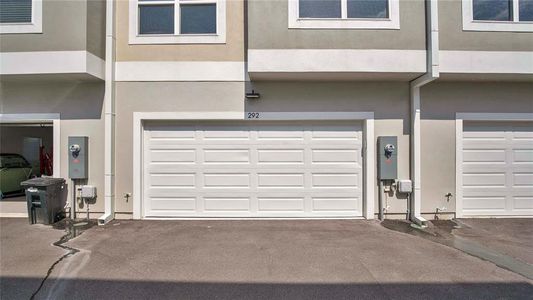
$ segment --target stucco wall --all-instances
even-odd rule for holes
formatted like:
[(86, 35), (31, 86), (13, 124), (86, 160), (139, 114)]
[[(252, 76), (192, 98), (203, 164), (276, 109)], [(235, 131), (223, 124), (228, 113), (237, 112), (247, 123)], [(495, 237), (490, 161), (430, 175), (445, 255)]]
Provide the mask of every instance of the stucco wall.
[[(533, 113), (533, 83), (499, 83), (495, 82), (471, 83), (438, 82), (423, 87), (421, 91), (422, 101), (421, 111), (422, 151), (422, 212), (434, 212), (437, 207), (446, 207), (449, 212), (455, 212), (455, 183), (456, 178), (455, 167), (455, 116), (456, 112), (485, 113)], [(454, 196), (448, 203), (445, 196), (450, 191)]]
[(227, 0), (226, 5), (226, 44), (165, 44), (137, 45), (129, 45), (129, 5), (128, 1), (117, 1), (116, 8), (116, 57), (117, 61), (244, 61), (244, 7), (243, 0)]
[(42, 33), (26, 34), (0, 34), (0, 52), (6, 52), (46, 51), (63, 51), (86, 50), (87, 1), (43, 0)]
[(288, 0), (274, 0), (270, 1), (260, 0), (249, 0), (248, 5), (248, 41), (250, 49), (388, 49), (425, 50), (425, 12), (424, 1), (400, 0), (400, 30), (377, 30), (355, 29), (336, 30), (332, 29), (288, 29)]
[(529, 51), (533, 50), (533, 33), (523, 32), (492, 32), (470, 31), (463, 31), (462, 18), (462, 0), (447, 0), (438, 2), (439, 16), (439, 32), (440, 46), (441, 50), (451, 50), (504, 51)]
[[(117, 136), (116, 143), (128, 151), (117, 151), (116, 166), (116, 207), (118, 212), (132, 212), (132, 201), (127, 202), (122, 196), (126, 193), (131, 193), (133, 189), (133, 159), (132, 155), (133, 119), (133, 112), (172, 111), (281, 111), (289, 112), (315, 111), (357, 111), (362, 112), (375, 111), (375, 135), (393, 135), (399, 137), (399, 178), (409, 178), (409, 125), (408, 121), (409, 109), (409, 88), (407, 83), (315, 83), (281, 82), (256, 82), (253, 87), (262, 95), (259, 100), (244, 100), (244, 83), (231, 83), (141, 82), (119, 82), (116, 87), (117, 103)], [(386, 204), (390, 206), (389, 212), (398, 213), (405, 213), (407, 206), (407, 200), (403, 198), (389, 197)]]
[(106, 0), (87, 0), (87, 36), (86, 43), (87, 51), (105, 60), (105, 39), (106, 17)]
[(116, 82), (116, 89), (116, 165), (115, 180), (116, 184), (115, 201), (117, 213), (131, 213), (133, 207), (131, 197), (128, 201), (123, 197), (125, 193), (133, 193), (133, 112), (151, 112), (222, 111), (243, 111), (244, 103), (244, 83), (240, 82)]
[(103, 108), (104, 84), (92, 82), (81, 83), (77, 82), (33, 82), (22, 81), (18, 82), (3, 82), (0, 91), (1, 104), (0, 113), (10, 114), (51, 113), (60, 113), (60, 122), (61, 148), (53, 151), (60, 151), (61, 160), (60, 176), (68, 180), (68, 136), (89, 136), (89, 179), (86, 183), (97, 186), (97, 196), (96, 203), (90, 207), (90, 211), (97, 214), (104, 212), (104, 121), (102, 116)]

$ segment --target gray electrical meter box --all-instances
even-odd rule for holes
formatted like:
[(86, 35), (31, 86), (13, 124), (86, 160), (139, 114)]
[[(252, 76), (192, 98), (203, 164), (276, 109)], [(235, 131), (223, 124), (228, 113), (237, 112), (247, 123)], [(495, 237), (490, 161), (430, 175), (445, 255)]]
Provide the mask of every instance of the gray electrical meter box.
[(392, 180), (397, 179), (397, 154), (398, 152), (397, 137), (393, 136), (382, 136), (378, 137), (378, 141), (377, 145), (378, 149), (378, 180)]
[(69, 178), (74, 179), (88, 179), (88, 137), (80, 136), (77, 137), (71, 136), (68, 139), (69, 168)]

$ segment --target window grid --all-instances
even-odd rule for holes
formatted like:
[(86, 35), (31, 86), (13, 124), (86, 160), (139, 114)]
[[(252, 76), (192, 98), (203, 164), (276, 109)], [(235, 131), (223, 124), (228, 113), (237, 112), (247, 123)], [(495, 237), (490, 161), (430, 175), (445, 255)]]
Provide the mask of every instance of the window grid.
[[(188, 36), (195, 35), (195, 36), (202, 35), (216, 35), (218, 32), (218, 25), (217, 28), (217, 33), (201, 34), (181, 34), (180, 29), (181, 22), (180, 7), (181, 4), (197, 5), (204, 4), (214, 4), (218, 6), (217, 0), (159, 0), (155, 1), (149, 0), (138, 0), (137, 15), (137, 34), (141, 35), (140, 32), (140, 6), (165, 5), (174, 4), (174, 34), (141, 34), (144, 36), (165, 36), (188, 35)], [(218, 14), (217, 16), (217, 23), (218, 21)]]
[[(299, 5), (297, 5), (297, 9), (298, 9), (297, 15), (299, 19), (319, 19), (340, 20), (370, 20), (374, 19), (381, 20), (385, 20), (390, 19), (391, 9), (391, 1), (389, 0), (387, 2), (387, 7), (388, 17), (386, 18), (348, 18), (348, 0), (341, 0), (341, 18), (301, 18), (300, 15), (299, 9)], [(295, 1), (299, 2), (299, 0), (288, 0), (291, 1)]]
[[(520, 0), (508, 0), (512, 2), (511, 11), (512, 20), (507, 21), (489, 20), (475, 20), (474, 17), (474, 1), (469, 1), (471, 2), (472, 20), (474, 22), (486, 23), (486, 22), (490, 23), (494, 22), (495, 23), (520, 23), (518, 22), (525, 23), (533, 23), (532, 21), (522, 21), (520, 20), (519, 3)], [(348, 1), (346, 0), (341, 0), (344, 1)]]

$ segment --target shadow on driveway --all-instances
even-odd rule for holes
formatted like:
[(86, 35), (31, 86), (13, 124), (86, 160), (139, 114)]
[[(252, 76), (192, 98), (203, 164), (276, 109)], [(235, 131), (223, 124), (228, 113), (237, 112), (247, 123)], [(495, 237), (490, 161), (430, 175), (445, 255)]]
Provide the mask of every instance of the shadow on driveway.
[[(415, 283), (403, 284), (399, 283), (373, 284), (353, 284), (291, 283), (237, 283), (207, 282), (172, 282), (150, 281), (124, 281), (77, 279), (61, 279), (59, 284), (66, 287), (61, 296), (41, 294), (35, 299), (220, 299), (224, 300), (249, 299), (533, 299), (533, 289), (529, 283), (477, 283), (433, 284)], [(24, 278), (2, 277), (2, 285), (6, 287), (0, 295), (2, 299), (27, 299), (27, 293), (23, 290), (9, 287), (33, 286), (41, 279), (35, 278)]]

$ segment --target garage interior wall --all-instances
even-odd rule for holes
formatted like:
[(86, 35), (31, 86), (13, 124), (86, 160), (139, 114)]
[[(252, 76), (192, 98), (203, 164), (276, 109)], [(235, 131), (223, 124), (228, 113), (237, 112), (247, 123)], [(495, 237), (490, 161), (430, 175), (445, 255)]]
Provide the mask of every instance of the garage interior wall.
[[(456, 178), (455, 163), (456, 151), (455, 120), (457, 112), (468, 113), (533, 113), (533, 83), (526, 82), (518, 83), (492, 82), (437, 82), (423, 87), (421, 91), (422, 97), (422, 119), (421, 123), (422, 139), (421, 150), (422, 160), (422, 212), (435, 212), (437, 208), (446, 208), (446, 212), (455, 212), (455, 204)], [(453, 194), (449, 202), (445, 196), (448, 193)]]
[(53, 131), (51, 123), (46, 125), (47, 126), (42, 127), (37, 124), (33, 125), (0, 125), (0, 152), (5, 153), (12, 153), (23, 154), (23, 147), (24, 137), (28, 137), (41, 138), (43, 144), (48, 152), (52, 152), (53, 140)]

